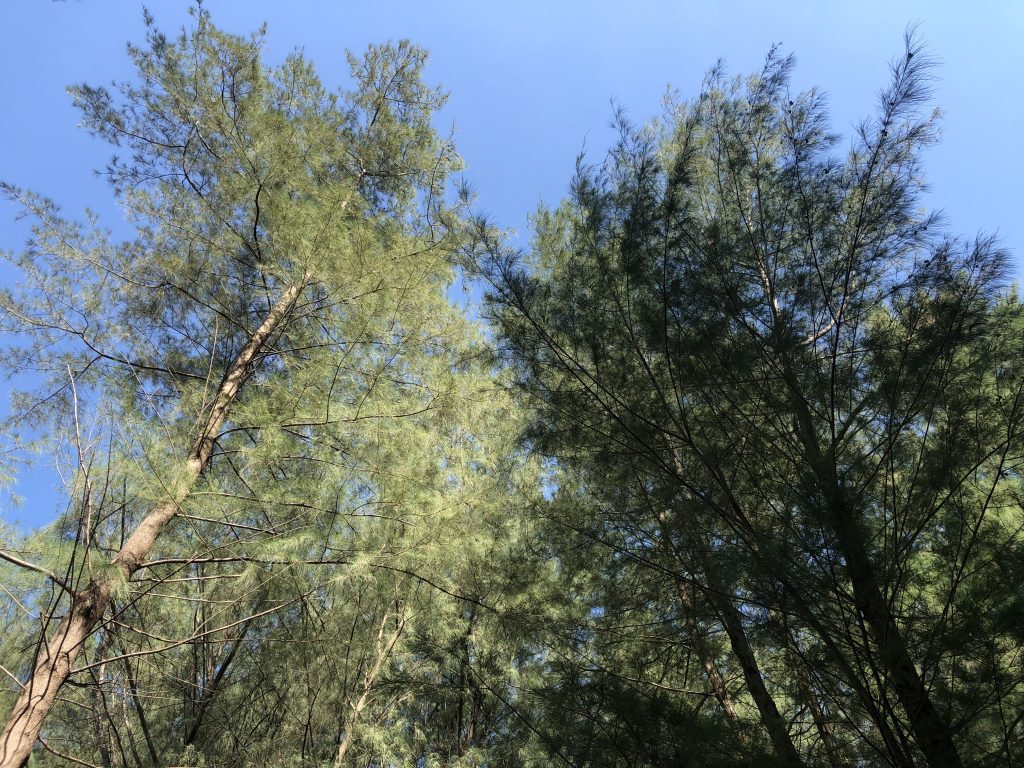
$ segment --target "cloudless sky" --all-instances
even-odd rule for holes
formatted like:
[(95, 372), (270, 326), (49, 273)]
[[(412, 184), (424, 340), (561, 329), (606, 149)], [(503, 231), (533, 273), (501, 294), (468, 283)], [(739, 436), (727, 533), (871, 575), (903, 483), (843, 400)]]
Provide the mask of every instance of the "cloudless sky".
[[(525, 246), (529, 237), (528, 217), (542, 201), (554, 205), (565, 193), (581, 148), (598, 160), (613, 138), (608, 126), (613, 100), (640, 122), (658, 113), (660, 100), (670, 83), (685, 98), (697, 95), (703, 75), (720, 57), (734, 75), (756, 71), (774, 42), (797, 56), (794, 90), (816, 85), (828, 92), (835, 130), (850, 136), (854, 124), (875, 109), (877, 91), (887, 82), (889, 60), (901, 53), (904, 29), (913, 22), (940, 63), (934, 100), (944, 111), (942, 142), (926, 154), (925, 169), (932, 188), (926, 203), (945, 211), (951, 233), (996, 233), (1015, 258), (1015, 276), (1024, 276), (1022, 127), (1024, 123), (1024, 1), (1004, 0), (906, 2), (869, 0), (784, 1), (634, 0), (630, 3), (605, 0), (440, 0), (356, 2), (352, 0), (206, 0), (215, 23), (231, 32), (247, 33), (268, 22), (265, 61), (274, 63), (301, 47), (329, 87), (348, 83), (345, 48), (360, 53), (370, 43), (408, 38), (432, 51), (425, 78), (449, 90), (450, 100), (435, 122), (442, 132), (452, 128), (481, 208)], [(92, 173), (109, 159), (110, 148), (81, 131), (65, 87), (79, 82), (100, 85), (131, 76), (125, 42), (143, 42), (142, 3), (117, 0), (0, 0), (0, 178), (59, 200), (68, 216), (90, 207), (113, 229), (124, 231), (120, 215), (104, 182)], [(19, 510), (0, 502), (0, 519), (33, 525), (52, 520), (59, 510), (55, 473), (41, 464), (15, 488), (26, 500)], [(170, 37), (186, 23), (189, 4), (180, 0), (150, 0), (145, 4)], [(0, 201), (0, 248), (17, 248), (26, 230), (14, 220), (15, 208)]]

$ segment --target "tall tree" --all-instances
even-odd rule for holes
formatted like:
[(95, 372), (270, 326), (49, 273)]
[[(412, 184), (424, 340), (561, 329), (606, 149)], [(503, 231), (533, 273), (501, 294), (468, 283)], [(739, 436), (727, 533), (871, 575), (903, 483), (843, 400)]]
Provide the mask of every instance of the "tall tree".
[[(935, 116), (925, 110), (931, 61), (910, 36), (873, 117), (861, 124), (845, 158), (839, 154), (820, 93), (791, 94), (787, 83), (792, 61), (773, 51), (760, 74), (731, 82), (716, 68), (693, 103), (670, 103), (667, 118), (641, 130), (620, 119), (622, 137), (603, 165), (580, 165), (568, 202), (538, 215), (535, 245), (527, 260), (505, 250), (482, 228), (482, 268), (494, 287), (491, 301), (510, 355), (539, 411), (532, 442), (579, 474), (595, 498), (596, 530), (630, 527), (630, 537), (610, 542), (621, 552), (671, 576), (664, 585), (695, 583), (725, 635), (779, 762), (792, 765), (819, 754), (834, 764), (845, 760), (837, 728), (856, 740), (851, 757), (935, 768), (1019, 759), (1021, 743), (1016, 719), (993, 728), (992, 717), (1021, 693), (1021, 667), (1011, 650), (1017, 631), (987, 624), (988, 656), (950, 641), (951, 622), (978, 616), (970, 591), (993, 608), (1004, 590), (995, 562), (1020, 549), (1021, 306), (1014, 294), (999, 294), (1007, 256), (988, 238), (968, 242), (939, 236), (936, 217), (920, 213), (921, 151), (935, 139)], [(779, 659), (808, 665), (795, 676), (765, 674)], [(793, 729), (803, 711), (815, 722), (809, 730)], [(986, 673), (972, 678), (963, 651)], [(683, 591), (678, 606), (688, 611), (692, 598)], [(846, 711), (837, 725), (824, 715)]]
[[(106, 171), (136, 232), (134, 238), (114, 243), (95, 220), (80, 225), (61, 217), (54, 203), (12, 187), (4, 188), (34, 221), (33, 241), (14, 261), (26, 279), (23, 289), (3, 293), (3, 315), (13, 335), (6, 364), (40, 369), (53, 397), (33, 401), (22, 423), (34, 426), (90, 420), (109, 430), (100, 450), (81, 440), (73, 508), (55, 528), (63, 543), (37, 562), (5, 551), (6, 563), (47, 575), (56, 592), (37, 596), (42, 629), (37, 642), (9, 660), (22, 685), (0, 738), (0, 767), (23, 765), (63, 696), (68, 679), (86, 680), (96, 693), (86, 705), (100, 717), (94, 754), (105, 764), (160, 764), (189, 749), (250, 755), (271, 722), (290, 732), (269, 697), (288, 696), (296, 681), (273, 683), (282, 670), (263, 667), (272, 641), (298, 640), (319, 648), (330, 628), (350, 633), (352, 664), (342, 665), (347, 687), (323, 695), (337, 705), (329, 739), (307, 716), (303, 746), (340, 763), (367, 721), (373, 699), (416, 624), (417, 596), (447, 582), (452, 570), (422, 573), (446, 526), (462, 526), (475, 497), (503, 486), (490, 442), (502, 433), (483, 415), (492, 391), (475, 333), (446, 300), (458, 227), (444, 203), (446, 176), (458, 162), (450, 143), (435, 134), (429, 119), (444, 97), (420, 81), (425, 52), (407, 43), (371, 48), (363, 58), (350, 57), (354, 91), (329, 94), (301, 54), (272, 69), (260, 61), (262, 33), (248, 38), (224, 34), (199, 10), (190, 28), (171, 41), (150, 25), (147, 46), (130, 48), (138, 76), (112, 92), (83, 85), (73, 91), (88, 128), (120, 149)], [(309, 656), (307, 695), (316, 698), (319, 684)], [(179, 697), (182, 710), (152, 703)]]

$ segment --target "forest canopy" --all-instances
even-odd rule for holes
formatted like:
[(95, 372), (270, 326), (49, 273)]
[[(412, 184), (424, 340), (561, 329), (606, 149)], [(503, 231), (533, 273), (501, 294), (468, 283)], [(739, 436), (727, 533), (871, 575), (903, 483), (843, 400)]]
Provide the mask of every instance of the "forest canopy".
[[(55, 201), (6, 183), (2, 189), (33, 228), (24, 249), (4, 254), (19, 281), (0, 292), (1, 360), (13, 397), (2, 435), (15, 448), (44, 437), (74, 466), (65, 512), (38, 531), (0, 530), (1, 768), (29, 766), (791, 766), (1015, 766), (1024, 763), (1024, 514), (1021, 483), (1024, 404), (1024, 311), (995, 238), (953, 236), (923, 206), (923, 151), (938, 139), (930, 55), (911, 33), (872, 114), (848, 137), (834, 132), (822, 92), (791, 89), (792, 58), (777, 49), (747, 78), (712, 69), (693, 98), (670, 100), (662, 117), (640, 126), (615, 113), (618, 138), (603, 157), (580, 156), (566, 199), (535, 214), (532, 244), (522, 250), (473, 206), (452, 140), (433, 127), (445, 93), (422, 79), (427, 52), (407, 40), (348, 55), (352, 88), (333, 93), (300, 52), (275, 65), (263, 61), (264, 34), (228, 35), (200, 8), (179, 36), (166, 37), (148, 16), (146, 43), (128, 48), (136, 76), (114, 87), (75, 86), (82, 125), (115, 153), (104, 172), (133, 230), (115, 239), (97, 217), (69, 218)], [(486, 294), (481, 313), (453, 302), (448, 288), (459, 278)]]

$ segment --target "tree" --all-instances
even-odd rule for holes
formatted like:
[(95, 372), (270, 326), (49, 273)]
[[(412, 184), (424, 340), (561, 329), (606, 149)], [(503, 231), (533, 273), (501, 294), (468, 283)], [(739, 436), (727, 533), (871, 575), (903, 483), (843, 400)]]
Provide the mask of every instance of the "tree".
[[(190, 29), (171, 41), (149, 24), (148, 46), (129, 48), (139, 76), (115, 92), (81, 85), (73, 91), (87, 128), (119, 149), (106, 172), (135, 230), (134, 238), (114, 243), (97, 221), (69, 222), (49, 200), (9, 186), (4, 189), (34, 221), (33, 241), (14, 261), (26, 279), (23, 289), (3, 292), (9, 370), (36, 368), (50, 396), (32, 399), (9, 427), (66, 429), (78, 463), (73, 507), (40, 543), (38, 561), (4, 550), (6, 565), (47, 577), (53, 590), (29, 592), (41, 612), (38, 639), (5, 657), (21, 687), (0, 740), (0, 766), (22, 766), (39, 739), (47, 751), (61, 750), (40, 736), (46, 722), (104, 765), (157, 764), (204, 754), (237, 763), (271, 758), (345, 762), (345, 754), (406, 694), (393, 682), (398, 668), (413, 675), (410, 643), (467, 598), (452, 581), (487, 553), (488, 514), (508, 514), (493, 496), (509, 482), (498, 446), (514, 418), (502, 411), (477, 331), (446, 300), (460, 225), (445, 203), (446, 176), (459, 163), (450, 142), (436, 135), (429, 119), (444, 97), (420, 81), (426, 53), (409, 43), (371, 48), (363, 58), (349, 57), (356, 88), (341, 96), (329, 93), (299, 53), (272, 69), (260, 61), (262, 32), (247, 39), (222, 33), (200, 9)], [(447, 536), (460, 535), (473, 519), (478, 543), (458, 560)], [(94, 734), (85, 734), (62, 713), (78, 705), (95, 715)], [(80, 436), (87, 420), (103, 432), (98, 447)], [(283, 648), (305, 648), (290, 671)], [(329, 642), (335, 659), (318, 661)]]
[(1021, 757), (1020, 720), (1004, 717), (1011, 699), (1019, 707), (1022, 679), (1013, 624), (982, 620), (984, 610), (1000, 616), (1008, 594), (1000, 571), (1021, 545), (1021, 306), (1014, 292), (1001, 292), (1007, 256), (988, 238), (969, 242), (940, 236), (936, 216), (920, 213), (921, 151), (935, 139), (935, 115), (919, 110), (928, 98), (929, 58), (910, 36), (873, 117), (861, 124), (846, 156), (839, 156), (820, 93), (789, 93), (790, 59), (772, 52), (759, 75), (735, 82), (713, 69), (694, 103), (669, 102), (667, 118), (639, 130), (620, 117), (621, 139), (601, 166), (580, 165), (568, 202), (539, 216), (530, 258), (506, 251), (481, 224), (479, 266), (493, 286), (491, 302), (509, 354), (539, 415), (530, 441), (573, 473), (559, 495), (591, 511), (585, 535), (613, 548), (614, 558), (655, 572), (679, 615), (701, 606), (696, 626), (675, 622), (676, 637), (715, 666), (723, 662), (700, 636), (717, 625), (729, 640), (728, 666), (738, 669), (778, 763), (881, 761), (893, 765), (953, 766), (1010, 763)]

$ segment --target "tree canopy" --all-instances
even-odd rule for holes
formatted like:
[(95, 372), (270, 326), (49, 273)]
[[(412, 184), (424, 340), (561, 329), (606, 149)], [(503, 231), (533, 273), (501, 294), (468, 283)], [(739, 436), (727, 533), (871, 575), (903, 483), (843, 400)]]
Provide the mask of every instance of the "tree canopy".
[[(62, 447), (74, 472), (66, 511), (54, 524), (26, 535), (2, 532), (4, 711), (0, 766), (349, 766), (1015, 766), (1024, 753), (1021, 495), (1024, 308), (1006, 280), (1008, 257), (991, 238), (957, 239), (921, 208), (922, 150), (936, 140), (929, 55), (910, 34), (875, 110), (847, 145), (832, 131), (822, 95), (790, 91), (792, 59), (772, 49), (760, 73), (735, 80), (713, 68), (695, 100), (669, 100), (663, 117), (641, 127), (616, 114), (620, 138), (601, 162), (581, 157), (566, 200), (536, 214), (532, 247), (518, 252), (450, 186), (460, 158), (431, 122), (444, 94), (422, 81), (426, 52), (404, 40), (349, 56), (353, 89), (332, 94), (300, 53), (273, 67), (261, 60), (262, 35), (226, 35), (199, 9), (190, 27), (171, 40), (150, 20), (146, 45), (129, 48), (137, 77), (114, 88), (75, 87), (84, 126), (115, 149), (105, 172), (135, 231), (116, 241), (94, 217), (73, 221), (46, 197), (5, 185), (34, 228), (25, 250), (8, 255), (23, 281), (0, 294), (7, 372), (29, 380), (4, 428), (13, 441), (44, 435)], [(484, 318), (452, 304), (447, 289), (458, 273), (487, 287)]]

